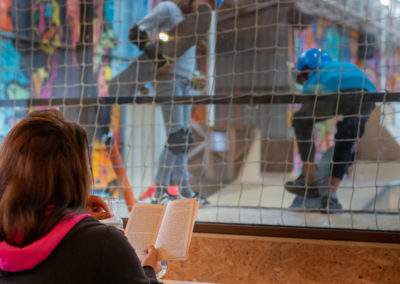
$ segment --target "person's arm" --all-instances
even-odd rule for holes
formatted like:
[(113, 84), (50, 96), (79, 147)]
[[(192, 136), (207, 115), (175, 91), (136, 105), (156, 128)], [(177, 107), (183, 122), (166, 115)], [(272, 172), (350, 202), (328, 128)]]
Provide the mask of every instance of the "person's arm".
[(166, 2), (162, 2), (159, 4), (154, 8), (142, 19), (138, 22), (138, 26), (139, 26), (141, 30), (145, 30), (146, 32), (150, 32), (154, 29), (159, 27), (163, 25), (163, 24), (169, 17), (173, 16), (175, 16), (171, 14), (171, 5), (175, 5), (174, 3)]
[(152, 40), (152, 36), (156, 36), (152, 33), (158, 33), (160, 27), (163, 27), (165, 21), (174, 14), (170, 11), (176, 10), (176, 14), (180, 12), (174, 3), (170, 2), (162, 2), (154, 8), (142, 19), (137, 23), (130, 27), (129, 32), (129, 40), (141, 50), (143, 50), (148, 42)]
[(105, 283), (139, 283), (137, 284), (160, 283), (157, 280), (154, 268), (157, 264), (157, 254), (154, 248), (149, 249), (154, 249), (145, 260), (144, 258), (141, 263), (134, 250), (126, 238), (121, 232), (114, 228), (110, 227), (105, 241), (101, 262), (100, 260), (101, 266), (99, 270), (102, 275), (99, 278)]

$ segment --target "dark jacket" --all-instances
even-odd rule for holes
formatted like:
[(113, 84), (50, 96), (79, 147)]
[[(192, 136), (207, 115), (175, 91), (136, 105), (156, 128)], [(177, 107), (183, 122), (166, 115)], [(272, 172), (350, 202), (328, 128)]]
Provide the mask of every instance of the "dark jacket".
[[(73, 225), (58, 243), (53, 244), (55, 231), (54, 229), (42, 239), (37, 241), (39, 245), (34, 248), (34, 243), (18, 250), (4, 242), (0, 242), (0, 260), (4, 270), (0, 270), (0, 283), (27, 283), (31, 284), (40, 283), (55, 283), (59, 284), (66, 283), (97, 283), (139, 283), (158, 283), (153, 267), (146, 267), (142, 268), (139, 260), (135, 252), (123, 234), (115, 228), (106, 226), (91, 217), (86, 217)], [(16, 258), (14, 252), (21, 254)]]

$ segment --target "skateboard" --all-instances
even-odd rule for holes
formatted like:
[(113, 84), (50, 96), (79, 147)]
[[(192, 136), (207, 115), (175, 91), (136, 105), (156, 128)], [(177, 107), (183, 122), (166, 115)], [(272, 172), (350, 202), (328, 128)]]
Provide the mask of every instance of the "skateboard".
[(126, 69), (111, 80), (109, 84), (109, 94), (112, 96), (124, 96), (133, 95), (141, 90), (147, 82), (154, 80), (157, 74), (158, 69), (171, 59), (172, 61), (176, 58), (178, 58), (207, 34), (211, 20), (211, 9), (209, 5), (205, 4), (198, 5), (194, 12), (184, 15), (184, 20), (168, 32), (168, 38), (163, 40), (159, 39), (155, 43), (147, 44), (143, 53), (132, 62)]

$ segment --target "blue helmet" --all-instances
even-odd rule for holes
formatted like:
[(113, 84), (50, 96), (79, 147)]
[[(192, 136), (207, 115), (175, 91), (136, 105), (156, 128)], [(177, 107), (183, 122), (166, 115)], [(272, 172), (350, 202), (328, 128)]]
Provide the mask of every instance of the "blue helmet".
[(224, 1), (225, 0), (215, 0), (216, 6), (218, 8), (220, 8), (222, 5)]
[(313, 49), (310, 49), (302, 53), (298, 59), (297, 70), (300, 71), (307, 67), (311, 69), (312, 70), (317, 70), (321, 68), (325, 65), (333, 61), (330, 55), (324, 50), (316, 48)]

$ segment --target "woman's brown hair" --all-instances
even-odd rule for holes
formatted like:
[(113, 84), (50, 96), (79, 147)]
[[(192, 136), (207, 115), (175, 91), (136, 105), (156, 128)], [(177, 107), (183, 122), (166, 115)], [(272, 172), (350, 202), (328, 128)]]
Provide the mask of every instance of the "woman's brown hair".
[(33, 111), (12, 129), (3, 142), (0, 152), (0, 240), (5, 240), (11, 244), (22, 247), (46, 235), (55, 225), (72, 212), (79, 212), (85, 207), (90, 190), (90, 184), (91, 180), (89, 152), (86, 132), (78, 124), (65, 121), (61, 113), (56, 110)]

